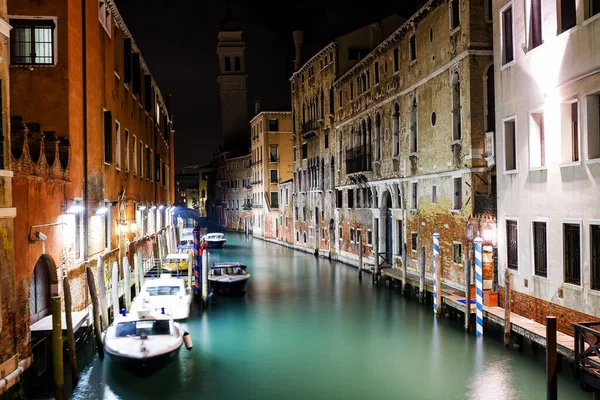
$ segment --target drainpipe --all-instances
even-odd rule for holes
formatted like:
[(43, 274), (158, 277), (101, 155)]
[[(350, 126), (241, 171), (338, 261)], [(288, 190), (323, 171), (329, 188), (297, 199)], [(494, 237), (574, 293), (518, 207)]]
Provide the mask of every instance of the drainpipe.
[[(83, 161), (84, 183), (83, 192), (84, 208), (83, 213), (84, 243), (84, 260), (88, 260), (89, 253), (88, 246), (88, 233), (89, 226), (88, 219), (89, 215), (88, 206), (88, 182), (87, 178), (88, 172), (87, 129), (87, 63), (86, 34), (86, 0), (82, 0), (82, 52), (83, 74), (82, 84), (83, 98)], [(86, 301), (87, 299), (87, 290), (86, 292)]]

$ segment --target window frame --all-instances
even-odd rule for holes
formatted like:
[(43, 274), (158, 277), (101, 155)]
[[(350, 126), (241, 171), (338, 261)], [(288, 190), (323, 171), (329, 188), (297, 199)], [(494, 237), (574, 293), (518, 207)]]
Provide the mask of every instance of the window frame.
[[(53, 36), (52, 63), (31, 63), (27, 64), (21, 63), (13, 63), (12, 54), (8, 57), (10, 66), (25, 66), (34, 68), (41, 67), (56, 67), (58, 63), (58, 32), (57, 34), (58, 26), (58, 16), (44, 16), (22, 15), (9, 15), (8, 17), (9, 21), (16, 20), (36, 22), (43, 21), (50, 21), (54, 24), (53, 31)], [(11, 42), (9, 39), (8, 47), (11, 48)], [(13, 25), (13, 31), (15, 28), (14, 23), (10, 23)], [(14, 30), (11, 39), (15, 35)]]
[[(530, 250), (531, 254), (531, 261), (532, 275), (539, 278), (548, 279), (548, 232), (549, 220), (546, 218), (532, 218), (530, 221), (530, 236), (531, 246)], [(545, 224), (545, 268), (546, 266), (545, 276), (537, 273), (536, 269), (535, 242), (535, 223), (541, 223)]]
[[(456, 265), (462, 265), (464, 264), (464, 260), (463, 243), (458, 241), (453, 241), (452, 244), (452, 263)], [(455, 257), (455, 253), (457, 245), (458, 247), (459, 245), (460, 253), (459, 251), (460, 261), (457, 262)]]
[[(547, 169), (546, 154), (547, 154), (546, 135), (547, 137), (545, 118), (547, 116), (543, 107), (528, 112), (529, 116), (528, 120), (529, 124), (528, 135), (528, 154), (529, 170), (531, 171)], [(540, 160), (539, 165), (534, 165), (533, 160), (532, 153), (534, 149), (533, 144), (533, 139), (535, 139), (539, 136), (539, 143), (536, 143), (539, 151), (539, 158)], [(533, 115), (541, 114), (540, 124), (539, 124)], [(533, 134), (537, 132), (537, 136)]]
[[(505, 223), (506, 249), (506, 266), (509, 270), (518, 271), (519, 267), (519, 217), (510, 217), (506, 216), (505, 219)], [(510, 248), (509, 241), (509, 236), (508, 223), (513, 221), (516, 225), (516, 268), (511, 267), (510, 260), (509, 252)]]
[[(579, 97), (574, 97), (560, 102), (560, 163), (560, 167), (569, 166), (580, 165), (582, 161), (582, 109)], [(572, 108), (575, 103), (577, 104), (577, 143), (575, 144), (573, 140), (573, 133), (572, 128), (573, 124), (572, 113)], [(571, 147), (571, 155), (567, 160), (563, 153), (566, 145), (564, 140), (568, 139), (568, 143)], [(577, 148), (577, 160), (573, 160), (573, 152), (575, 145)], [(567, 121), (570, 121), (569, 130), (565, 135), (565, 125)], [(569, 114), (567, 119), (564, 118), (564, 113), (566, 107)]]
[(115, 167), (117, 171), (121, 171), (121, 140), (120, 135), (121, 125), (119, 121), (115, 118), (114, 122), (115, 126), (115, 137), (114, 135), (115, 140), (114, 145), (115, 143)]
[(135, 134), (132, 135), (133, 151), (132, 157), (133, 159), (133, 175), (137, 177), (138, 170), (138, 166), (137, 153), (138, 155), (137, 146), (137, 138)]
[[(583, 287), (584, 278), (583, 271), (584, 258), (583, 247), (583, 220), (579, 219), (561, 219), (561, 248), (562, 252), (561, 263), (563, 275), (563, 283), (576, 286)], [(577, 225), (579, 228), (579, 246), (578, 250), (579, 258), (579, 283), (569, 282), (567, 281), (566, 266), (566, 252), (565, 242), (566, 238), (565, 233), (565, 229), (566, 225)]]
[[(503, 174), (514, 174), (518, 173), (519, 166), (518, 163), (519, 152), (518, 145), (517, 119), (517, 114), (502, 118), (502, 136), (503, 158)], [(506, 158), (507, 154), (506, 147), (506, 123), (512, 121), (513, 121), (514, 125), (513, 133), (514, 133), (513, 145), (514, 147), (514, 168), (510, 169), (507, 169), (507, 165)]]
[(409, 42), (408, 40), (409, 46), (409, 62), (412, 63), (416, 61), (417, 59), (417, 51), (416, 38), (416, 34), (414, 31), (409, 38)]
[[(516, 63), (516, 59), (515, 32), (514, 9), (513, 1), (510, 1), (499, 10), (500, 32), (500, 50), (501, 64), (500, 71), (505, 69)], [(504, 14), (509, 7), (511, 10), (511, 28), (512, 50), (512, 59), (506, 62), (505, 43)]]
[[(600, 162), (600, 91), (596, 91), (585, 95), (585, 107), (586, 111), (585, 116), (585, 140), (586, 162), (591, 163)], [(592, 137), (595, 141), (593, 150), (590, 144)], [(593, 110), (591, 102), (595, 102), (595, 114)], [(595, 122), (595, 127), (591, 125)], [(600, 16), (600, 12), (596, 15)], [(591, 136), (595, 134), (595, 137)]]
[[(463, 176), (453, 176), (452, 179), (452, 186), (453, 184), (452, 191), (453, 194), (452, 199), (452, 211), (458, 211), (462, 210), (463, 206), (463, 198), (462, 194), (463, 182)], [(460, 187), (457, 194), (456, 187), (457, 189), (457, 181), (460, 181)]]
[(596, 264), (598, 274), (597, 278), (598, 284), (596, 287), (593, 283), (594, 273), (593, 257), (592, 234), (592, 226), (596, 226), (599, 232), (600, 237), (600, 220), (590, 220), (587, 225), (588, 237), (588, 241), (589, 253), (588, 251), (589, 259), (589, 268), (590, 272), (589, 277), (589, 284), (590, 290), (596, 291), (600, 291), (600, 243), (598, 243), (598, 247), (597, 252), (598, 252), (596, 261), (597, 265)]

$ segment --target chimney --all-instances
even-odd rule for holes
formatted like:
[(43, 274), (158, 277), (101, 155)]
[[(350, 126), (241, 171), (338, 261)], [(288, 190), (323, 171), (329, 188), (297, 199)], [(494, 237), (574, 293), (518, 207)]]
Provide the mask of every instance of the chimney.
[(260, 112), (260, 100), (256, 100), (255, 103), (255, 115), (258, 115)]
[(298, 31), (293, 31), (293, 36), (295, 47), (295, 53), (294, 70), (296, 71), (300, 69), (302, 60), (301, 59), (301, 49), (303, 42), (303, 31), (297, 30)]

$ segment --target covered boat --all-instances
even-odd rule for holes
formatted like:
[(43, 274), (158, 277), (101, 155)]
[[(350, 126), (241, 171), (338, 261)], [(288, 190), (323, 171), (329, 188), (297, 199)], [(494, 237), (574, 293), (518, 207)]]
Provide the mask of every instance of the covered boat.
[(202, 237), (202, 239), (206, 244), (208, 248), (222, 248), (226, 242), (225, 234), (221, 233), (208, 233)]
[(164, 312), (167, 316), (171, 317), (175, 320), (185, 319), (189, 317), (192, 296), (189, 288), (186, 288), (184, 279), (179, 278), (168, 275), (162, 275), (158, 278), (151, 278), (145, 279), (139, 293), (132, 302), (131, 309), (133, 311), (149, 309), (155, 312)]
[(211, 266), (208, 272), (208, 278), (210, 289), (213, 293), (217, 294), (240, 295), (246, 293), (246, 284), (250, 276), (250, 275), (247, 271), (247, 266), (238, 262), (225, 262), (221, 263), (216, 263)]

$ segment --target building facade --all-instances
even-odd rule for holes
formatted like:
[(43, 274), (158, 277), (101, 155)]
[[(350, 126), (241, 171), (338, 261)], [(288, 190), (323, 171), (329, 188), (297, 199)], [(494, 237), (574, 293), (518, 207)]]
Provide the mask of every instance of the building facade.
[[(340, 172), (336, 179), (336, 223), (338, 239), (335, 245), (338, 256), (356, 262), (358, 258), (358, 242), (362, 239), (364, 255), (373, 265), (375, 240), (383, 265), (401, 266), (402, 253), (406, 252), (407, 267), (418, 271), (418, 252), (424, 246), (427, 260), (432, 260), (432, 235), (436, 229), (440, 235), (442, 282), (460, 288), (464, 281), (464, 261), (470, 247), (467, 228), (483, 233), (485, 225), (495, 230), (495, 215), (493, 203), (494, 167), (487, 162), (484, 156), (487, 108), (485, 99), (493, 99), (493, 92), (487, 92), (486, 79), (492, 72), (492, 56), (491, 21), (486, 21), (484, 1), (449, 2), (429, 1), (399, 28), (334, 83), (336, 140), (334, 158)], [(492, 289), (493, 280), (492, 247), (488, 247), (484, 289)], [(432, 273), (432, 263), (428, 262), (427, 272)]]
[(74, 310), (81, 310), (89, 304), (85, 275), (86, 264), (95, 267), (100, 258), (108, 272), (116, 261), (124, 274), (124, 257), (133, 265), (134, 253), (141, 252), (144, 259), (152, 257), (153, 248), (172, 222), (170, 206), (174, 201), (174, 156), (172, 120), (166, 105), (167, 98), (160, 91), (113, 1), (86, 0), (85, 7), (65, 0), (46, 2), (25, 0), (10, 2), (8, 12), (13, 31), (10, 56), (12, 135), (10, 161), (14, 170), (13, 191), (14, 201), (19, 207), (15, 221), (15, 250), (19, 255), (15, 276), (16, 306), (22, 311), (17, 322), (18, 353), (27, 358), (38, 341), (30, 332), (29, 326), (49, 314), (49, 296), (62, 295), (62, 288), (56, 282), (64, 276), (70, 279)]
[(198, 173), (182, 173), (180, 174), (175, 174), (175, 204), (180, 204), (199, 212), (201, 204), (200, 199), (200, 177)]
[(279, 219), (279, 183), (292, 179), (292, 124), (291, 111), (265, 111), (259, 113), (250, 121), (251, 131), (251, 158), (252, 164), (251, 173), (252, 197), (253, 235), (275, 238)]
[(596, 204), (600, 174), (600, 44), (600, 8), (597, 1), (554, 1), (493, 0), (494, 37), (494, 59), (496, 90), (496, 150), (498, 166), (498, 256), (501, 278), (506, 268), (510, 270), (512, 310), (544, 324), (545, 315), (558, 315), (558, 329), (572, 335), (571, 322), (597, 319), (600, 315), (600, 211)]
[(225, 215), (226, 223), (224, 228), (228, 230), (232, 230), (244, 232), (251, 231), (252, 227), (252, 188), (250, 182), (251, 159), (250, 155), (238, 156), (240, 157), (227, 158), (224, 167), (225, 171), (224, 178), (221, 182), (224, 185), (223, 190), (223, 202), (225, 206)]

